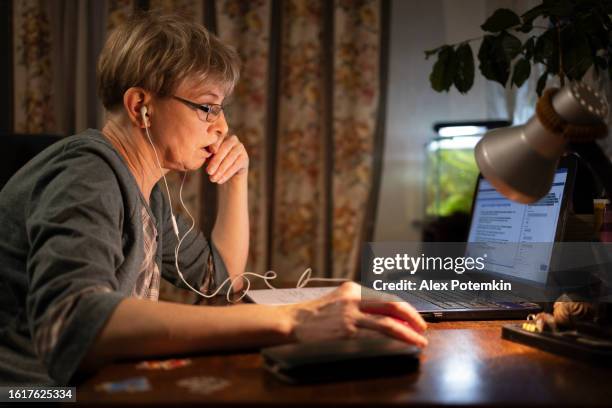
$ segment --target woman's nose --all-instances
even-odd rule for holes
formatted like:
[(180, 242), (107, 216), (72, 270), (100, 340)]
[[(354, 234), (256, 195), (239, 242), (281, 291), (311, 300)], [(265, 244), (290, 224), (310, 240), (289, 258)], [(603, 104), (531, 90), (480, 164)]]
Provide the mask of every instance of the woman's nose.
[(221, 112), (215, 121), (211, 123), (212, 130), (218, 137), (223, 138), (227, 133), (229, 129), (228, 123), (227, 123), (224, 112), (222, 110)]
[(221, 143), (227, 134), (229, 130), (228, 124), (225, 119), (223, 111), (218, 118), (213, 122), (209, 128), (209, 133), (213, 133), (215, 140), (211, 145), (211, 149), (213, 153), (216, 153)]

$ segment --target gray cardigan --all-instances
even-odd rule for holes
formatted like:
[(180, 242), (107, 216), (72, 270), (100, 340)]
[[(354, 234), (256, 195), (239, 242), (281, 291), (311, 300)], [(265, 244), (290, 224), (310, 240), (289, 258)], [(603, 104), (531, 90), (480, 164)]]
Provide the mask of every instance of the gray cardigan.
[[(80, 134), (63, 139), (40, 153), (15, 174), (0, 193), (0, 384), (69, 384), (81, 361), (118, 303), (131, 294), (144, 258), (143, 229), (140, 212), (146, 202), (123, 158), (99, 131), (90, 129)], [(200, 234), (192, 233), (181, 244), (179, 264), (186, 280), (193, 286), (200, 287), (205, 280), (218, 284), (226, 279), (227, 273), (218, 251)], [(174, 263), (174, 249), (177, 241), (172, 229), (167, 198), (156, 185), (150, 196), (150, 210), (159, 233), (156, 259), (163, 278), (181, 287)], [(179, 229), (183, 234), (188, 228), (187, 222), (178, 216)], [(206, 275), (211, 268), (214, 276)]]

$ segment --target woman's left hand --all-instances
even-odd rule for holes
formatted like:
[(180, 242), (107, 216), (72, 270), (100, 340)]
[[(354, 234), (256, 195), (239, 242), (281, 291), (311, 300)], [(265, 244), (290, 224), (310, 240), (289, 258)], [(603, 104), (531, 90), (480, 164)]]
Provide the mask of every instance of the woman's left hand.
[(223, 184), (236, 175), (246, 174), (248, 172), (249, 158), (247, 151), (236, 135), (224, 138), (211, 147), (213, 154), (209, 162), (206, 170), (210, 177), (211, 182), (219, 184)]

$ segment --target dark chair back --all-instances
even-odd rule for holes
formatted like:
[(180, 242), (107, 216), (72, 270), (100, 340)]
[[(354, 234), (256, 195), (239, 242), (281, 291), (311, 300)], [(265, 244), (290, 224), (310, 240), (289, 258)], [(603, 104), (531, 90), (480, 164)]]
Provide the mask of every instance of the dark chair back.
[(34, 135), (28, 134), (0, 134), (0, 189), (3, 188), (7, 181), (25, 164), (44, 149), (62, 138), (63, 137), (57, 135), (39, 134)]

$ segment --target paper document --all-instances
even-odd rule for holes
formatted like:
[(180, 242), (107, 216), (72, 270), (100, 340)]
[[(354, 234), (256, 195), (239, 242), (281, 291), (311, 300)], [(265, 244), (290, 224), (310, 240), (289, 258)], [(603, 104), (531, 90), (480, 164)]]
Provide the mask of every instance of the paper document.
[(309, 287), (307, 288), (270, 289), (253, 290), (249, 290), (247, 296), (249, 298), (255, 303), (269, 305), (280, 305), (297, 303), (316, 299), (329, 293), (338, 287)]

